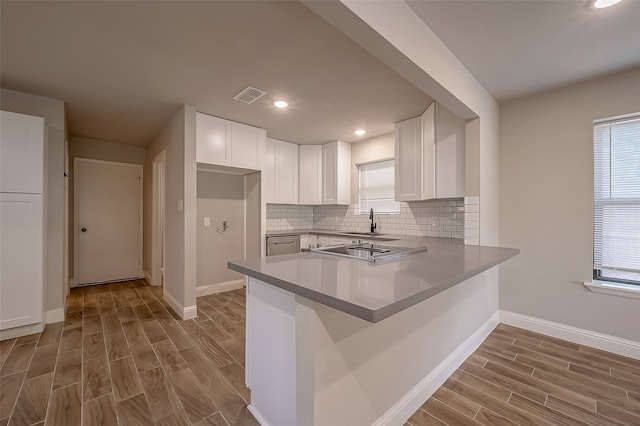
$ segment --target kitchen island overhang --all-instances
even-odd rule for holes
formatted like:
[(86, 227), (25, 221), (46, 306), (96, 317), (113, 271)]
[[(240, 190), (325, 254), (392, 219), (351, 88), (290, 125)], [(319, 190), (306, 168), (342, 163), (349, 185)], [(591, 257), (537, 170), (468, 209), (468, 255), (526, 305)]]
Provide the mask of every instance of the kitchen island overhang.
[(278, 256), (248, 259), (228, 262), (228, 267), (243, 274), (370, 322), (378, 322), (495, 266), (518, 254), (519, 249), (464, 245), (460, 240), (433, 238), (424, 238), (417, 240), (401, 241), (406, 246), (424, 244), (428, 250), (393, 261), (381, 263), (368, 263), (309, 252)]
[(517, 254), (519, 250), (490, 247), (466, 246), (452, 239), (420, 239), (428, 248), (427, 252), (414, 254), (396, 262), (374, 264), (311, 253), (305, 253), (230, 262), (229, 267), (248, 276), (247, 285), (247, 345), (246, 382), (252, 393), (250, 409), (262, 424), (281, 425), (395, 424), (411, 415), (482, 341), (497, 324), (497, 274), (491, 268)]

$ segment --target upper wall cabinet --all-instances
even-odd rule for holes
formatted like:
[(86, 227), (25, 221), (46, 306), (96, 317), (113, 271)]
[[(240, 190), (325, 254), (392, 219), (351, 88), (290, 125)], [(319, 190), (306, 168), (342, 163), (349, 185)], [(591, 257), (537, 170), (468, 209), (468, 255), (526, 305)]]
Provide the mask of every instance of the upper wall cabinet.
[(261, 171), (265, 148), (266, 132), (262, 129), (226, 120), (205, 114), (196, 113), (196, 156), (197, 162), (201, 163), (233, 167)]
[(44, 132), (45, 126), (44, 119), (11, 112), (1, 111), (2, 126), (0, 128), (0, 192), (13, 193), (43, 193), (44, 187)]
[(322, 204), (335, 204), (350, 205), (351, 152), (351, 145), (340, 141), (337, 141), (322, 145)]
[(322, 204), (322, 154), (323, 150), (322, 145), (299, 145), (299, 204), (310, 205)]
[(423, 115), (395, 124), (395, 198), (399, 201), (413, 201), (439, 198), (464, 197), (465, 161), (464, 155), (465, 137), (465, 122), (434, 102), (427, 109)]
[(293, 204), (298, 204), (298, 145), (270, 138), (266, 138), (266, 151), (263, 172), (263, 178), (264, 198), (266, 203)]

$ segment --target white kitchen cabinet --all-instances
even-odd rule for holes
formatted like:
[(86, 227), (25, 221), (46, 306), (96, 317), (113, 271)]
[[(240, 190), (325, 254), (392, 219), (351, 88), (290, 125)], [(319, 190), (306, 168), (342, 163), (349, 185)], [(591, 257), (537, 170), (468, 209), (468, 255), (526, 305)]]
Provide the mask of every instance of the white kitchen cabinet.
[(4, 111), (1, 111), (0, 146), (0, 192), (25, 193), (43, 193), (44, 184), (44, 118), (36, 117)]
[(266, 130), (238, 123), (231, 122), (231, 165), (234, 167), (256, 170), (262, 170), (262, 161), (264, 154), (266, 139)]
[(299, 145), (299, 204), (306, 205), (322, 204), (322, 145)]
[(319, 247), (322, 247), (330, 245), (330, 237), (325, 235), (318, 235), (317, 243)]
[(36, 194), (0, 193), (0, 241), (2, 256), (0, 256), (0, 330), (40, 323), (43, 315), (44, 251), (44, 233), (43, 194)]
[(322, 145), (322, 204), (333, 204), (350, 205), (350, 200), (351, 154), (351, 145), (340, 141), (337, 141)]
[(264, 198), (267, 203), (292, 204), (298, 204), (298, 163), (299, 159), (298, 150), (298, 145), (270, 138), (266, 139), (266, 151), (263, 172), (264, 185), (263, 187), (265, 191)]
[(414, 201), (438, 198), (464, 197), (464, 174), (465, 170), (464, 149), (464, 121), (433, 102), (422, 115), (396, 124), (395, 129), (395, 197), (397, 201)]
[(266, 144), (266, 130), (200, 113), (196, 113), (196, 161), (199, 163), (231, 167), (253, 170), (261, 170)]
[(26, 334), (37, 332), (43, 321), (44, 268), (45, 226), (44, 207), (45, 185), (45, 158), (44, 119), (1, 111), (0, 164), (1, 169), (0, 214), (0, 296), (0, 331), (17, 327), (32, 326), (27, 330), (23, 329), (16, 332)]
[(331, 237), (329, 240), (329, 244), (331, 245), (346, 244), (351, 244), (351, 240), (352, 239)]
[(196, 161), (202, 163), (220, 165), (231, 166), (231, 122), (205, 114), (196, 113)]

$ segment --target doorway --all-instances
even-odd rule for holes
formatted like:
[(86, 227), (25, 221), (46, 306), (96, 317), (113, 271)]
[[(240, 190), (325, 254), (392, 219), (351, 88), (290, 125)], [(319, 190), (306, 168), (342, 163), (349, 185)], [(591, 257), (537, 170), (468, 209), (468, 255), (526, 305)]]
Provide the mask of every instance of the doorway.
[(138, 164), (121, 163), (79, 158), (74, 158), (74, 165), (74, 258), (74, 273), (77, 285), (85, 285), (142, 278), (142, 210), (143, 206), (142, 177), (143, 166)]
[(151, 264), (150, 285), (162, 285), (164, 282), (165, 236), (164, 230), (165, 216), (165, 180), (166, 152), (164, 150), (154, 158), (152, 168), (152, 231), (151, 254)]

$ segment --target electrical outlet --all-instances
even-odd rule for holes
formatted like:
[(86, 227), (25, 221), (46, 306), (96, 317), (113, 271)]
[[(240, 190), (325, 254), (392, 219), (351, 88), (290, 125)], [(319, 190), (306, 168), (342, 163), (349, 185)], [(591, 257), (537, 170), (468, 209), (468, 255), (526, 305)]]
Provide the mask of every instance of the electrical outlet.
[(211, 226), (211, 218), (209, 217), (204, 217), (204, 226), (207, 227)]

